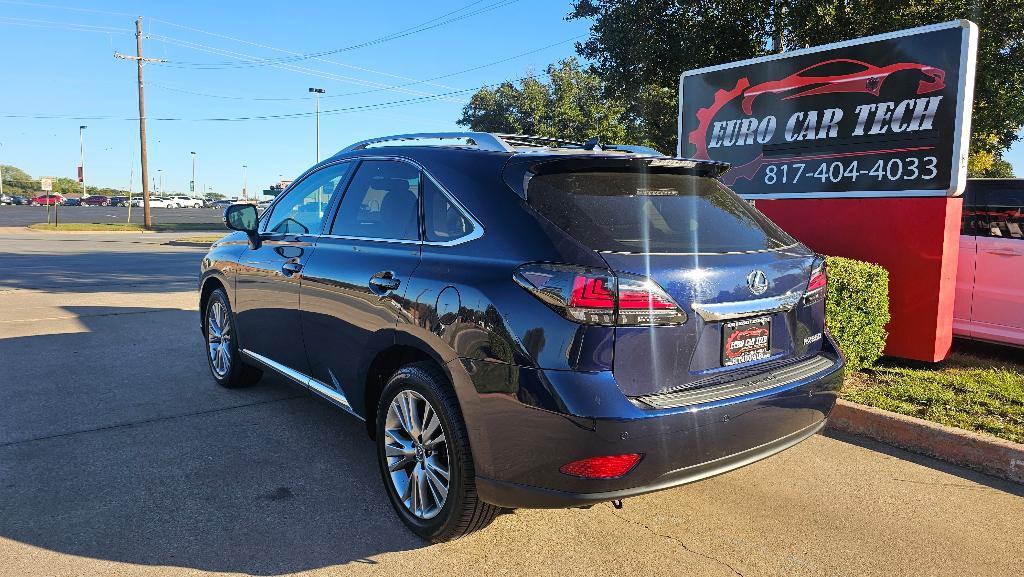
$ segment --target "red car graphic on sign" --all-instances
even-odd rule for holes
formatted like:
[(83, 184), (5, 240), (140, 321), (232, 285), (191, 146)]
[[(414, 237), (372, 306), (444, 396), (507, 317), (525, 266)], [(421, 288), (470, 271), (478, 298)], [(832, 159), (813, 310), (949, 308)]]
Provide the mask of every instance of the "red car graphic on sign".
[[(834, 59), (815, 64), (779, 80), (770, 81), (752, 86), (743, 92), (742, 109), (748, 115), (752, 115), (752, 103), (758, 96), (768, 93), (778, 94), (800, 89), (805, 89), (782, 98), (786, 100), (812, 95), (838, 93), (868, 93), (878, 96), (884, 81), (893, 73), (906, 70), (918, 70), (926, 77), (918, 83), (917, 95), (921, 95), (943, 89), (945, 72), (935, 67), (914, 63), (901, 62), (879, 67), (861, 61), (849, 59)], [(852, 71), (842, 74), (836, 74), (832, 71), (838, 67), (848, 67)], [(821, 75), (825, 69), (830, 73)]]

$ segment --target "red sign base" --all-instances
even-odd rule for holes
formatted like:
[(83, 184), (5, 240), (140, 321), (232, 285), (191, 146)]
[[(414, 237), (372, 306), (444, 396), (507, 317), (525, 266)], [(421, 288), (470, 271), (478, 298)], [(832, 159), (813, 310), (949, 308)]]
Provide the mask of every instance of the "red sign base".
[(887, 328), (889, 333), (885, 353), (890, 356), (936, 363), (946, 357), (952, 344), (952, 322), (962, 209), (961, 198), (938, 198), (795, 199), (756, 201), (756, 207), (797, 239), (819, 253), (856, 259), (880, 264), (889, 271), (890, 322)]

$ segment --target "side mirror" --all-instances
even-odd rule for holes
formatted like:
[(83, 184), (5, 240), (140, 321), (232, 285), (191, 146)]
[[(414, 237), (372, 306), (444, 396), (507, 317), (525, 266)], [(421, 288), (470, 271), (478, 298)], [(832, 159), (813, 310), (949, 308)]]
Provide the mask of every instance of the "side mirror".
[(249, 236), (250, 242), (254, 248), (258, 247), (259, 242), (258, 229), (258, 214), (255, 206), (251, 204), (234, 204), (229, 206), (224, 210), (223, 217), (223, 222), (228, 229), (244, 232)]

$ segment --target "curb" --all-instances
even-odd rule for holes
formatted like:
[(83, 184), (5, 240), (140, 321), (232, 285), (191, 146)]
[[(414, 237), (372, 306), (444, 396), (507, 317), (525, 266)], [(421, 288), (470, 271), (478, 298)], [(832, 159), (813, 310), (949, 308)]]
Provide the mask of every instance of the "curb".
[(829, 418), (828, 427), (839, 432), (867, 438), (988, 474), (1002, 479), (1024, 484), (1024, 445), (892, 412), (853, 403), (839, 399)]

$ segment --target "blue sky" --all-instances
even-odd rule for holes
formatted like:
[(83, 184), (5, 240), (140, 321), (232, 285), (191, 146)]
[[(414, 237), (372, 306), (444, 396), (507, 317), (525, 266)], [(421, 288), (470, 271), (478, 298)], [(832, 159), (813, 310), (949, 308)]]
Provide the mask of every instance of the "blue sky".
[[(455, 122), (474, 88), (542, 71), (547, 64), (574, 54), (573, 42), (587, 35), (589, 22), (563, 20), (572, 3), (546, 0), (469, 0), (308, 3), (164, 2), (78, 2), (0, 0), (0, 51), (5, 82), (0, 93), (0, 114), (51, 116), (59, 118), (0, 118), (0, 163), (19, 166), (34, 176), (73, 176), (79, 159), (78, 126), (85, 124), (86, 179), (91, 185), (127, 187), (138, 157), (137, 97), (134, 62), (114, 59), (113, 52), (135, 53), (134, 18), (142, 15), (146, 56), (169, 61), (146, 66), (150, 175), (162, 179), (164, 190), (186, 191), (191, 172), (191, 151), (196, 151), (198, 187), (235, 197), (242, 188), (242, 164), (247, 165), (249, 192), (297, 175), (315, 161), (315, 122), (309, 86), (326, 88), (322, 109), (321, 124), (321, 156), (325, 157), (354, 141), (384, 134), (458, 129)], [(1006, 156), (1024, 176), (1024, 145), (1018, 144)], [(218, 121), (202, 119), (302, 114), (284, 119)], [(295, 55), (344, 49), (318, 58), (297, 59)], [(138, 168), (134, 169), (134, 190), (140, 190)], [(424, 22), (429, 29), (406, 35)]]
[[(191, 172), (190, 151), (196, 151), (198, 185), (234, 197), (242, 188), (242, 164), (247, 164), (249, 192), (300, 173), (315, 161), (315, 118), (311, 115), (295, 118), (225, 122), (193, 120), (313, 113), (314, 106), (308, 87), (326, 88), (320, 107), (325, 111), (422, 98), (421, 102), (321, 115), (321, 157), (326, 157), (354, 141), (385, 134), (459, 129), (454, 123), (473, 90), (484, 84), (523, 77), (575, 52), (573, 42), (587, 33), (587, 22), (565, 22), (571, 3), (540, 0), (473, 0), (358, 2), (104, 2), (0, 1), (0, 50), (5, 80), (0, 95), (0, 114), (68, 116), (54, 119), (0, 118), (0, 163), (19, 166), (34, 176), (74, 176), (79, 157), (79, 125), (85, 124), (86, 179), (90, 185), (128, 187), (132, 162), (137, 166), (138, 124), (128, 118), (137, 117), (135, 62), (114, 59), (113, 52), (135, 54), (134, 18), (143, 15), (144, 56), (169, 60), (167, 64), (147, 64), (145, 71), (150, 176), (162, 175), (165, 190), (187, 190)], [(294, 54), (326, 51), (357, 45), (448, 15), (440, 21), (458, 19), (425, 31), (315, 59), (295, 60)], [(381, 90), (479, 67), (485, 67), (434, 81)], [(252, 59), (270, 60), (273, 65), (252, 66)], [(133, 189), (141, 187), (136, 167)]]

